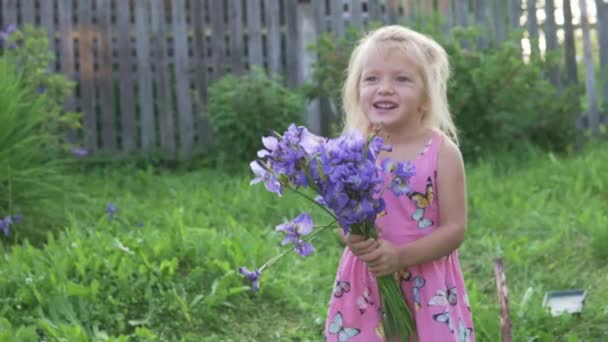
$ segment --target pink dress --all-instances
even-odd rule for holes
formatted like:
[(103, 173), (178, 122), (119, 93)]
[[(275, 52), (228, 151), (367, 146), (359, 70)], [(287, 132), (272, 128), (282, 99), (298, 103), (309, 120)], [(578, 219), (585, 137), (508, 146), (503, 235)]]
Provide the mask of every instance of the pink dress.
[[(449, 255), (428, 263), (414, 266), (395, 275), (396, 281), (400, 282), (405, 299), (415, 319), (419, 342), (450, 341), (474, 341), (473, 323), (470, 309), (457, 251), (453, 251)], [(325, 330), (326, 341), (351, 342), (365, 342), (384, 341), (381, 320), (381, 308), (375, 278), (368, 270), (366, 265), (345, 248), (338, 270), (329, 306)], [(387, 214), (377, 220), (377, 224), (382, 227), (382, 238), (397, 244), (405, 244), (416, 240), (434, 231), (439, 224), (439, 216), (436, 181), (438, 151), (443, 138), (441, 133), (435, 131), (425, 148), (414, 161), (416, 174), (411, 180), (412, 193), (397, 198), (388, 190), (384, 196)]]

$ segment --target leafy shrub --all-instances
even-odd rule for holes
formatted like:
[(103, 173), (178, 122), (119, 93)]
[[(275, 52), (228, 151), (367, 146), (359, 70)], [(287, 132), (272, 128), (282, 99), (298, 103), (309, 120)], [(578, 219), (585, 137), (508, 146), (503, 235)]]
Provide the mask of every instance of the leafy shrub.
[(77, 129), (80, 125), (81, 113), (64, 111), (65, 100), (72, 95), (76, 83), (64, 75), (50, 72), (54, 59), (54, 55), (49, 47), (47, 34), (44, 29), (28, 25), (20, 29), (13, 27), (6, 29), (6, 41), (1, 43), (5, 48), (3, 52), (3, 57), (17, 68), (19, 75), (26, 86), (37, 91), (30, 96), (36, 96), (42, 93), (46, 95), (44, 99), (48, 110), (38, 113), (44, 116), (44, 120), (40, 127), (44, 132), (49, 134), (54, 139), (48, 142), (57, 145), (61, 144), (65, 148), (69, 147), (64, 140), (67, 129)]
[[(418, 30), (431, 36), (439, 42), (449, 54), (452, 74), (448, 87), (450, 109), (460, 133), (461, 149), (470, 158), (498, 150), (509, 150), (525, 144), (535, 144), (545, 149), (564, 150), (573, 143), (575, 132), (574, 119), (578, 114), (576, 105), (579, 100), (580, 87), (565, 88), (561, 91), (542, 76), (556, 63), (553, 55), (545, 61), (534, 59), (527, 63), (521, 58), (521, 51), (513, 41), (519, 41), (521, 32), (507, 41), (481, 49), (463, 49), (462, 45), (472, 46), (481, 30), (477, 27), (453, 29), (452, 40), (447, 40), (442, 33), (430, 27), (421, 26)], [(306, 96), (313, 97), (327, 93), (340, 113), (340, 92), (350, 54), (361, 33), (351, 27), (343, 38), (337, 39), (331, 34), (321, 35), (313, 49), (318, 55), (318, 61), (313, 67), (313, 81), (307, 88)]]
[(251, 160), (260, 146), (260, 136), (269, 134), (270, 130), (283, 131), (290, 123), (302, 121), (304, 108), (304, 98), (297, 93), (283, 86), (281, 78), (277, 76), (269, 78), (261, 68), (254, 68), (252, 73), (243, 76), (229, 75), (221, 79), (209, 87), (209, 99), (207, 111), (212, 128), (215, 148), (220, 157), (232, 161)]

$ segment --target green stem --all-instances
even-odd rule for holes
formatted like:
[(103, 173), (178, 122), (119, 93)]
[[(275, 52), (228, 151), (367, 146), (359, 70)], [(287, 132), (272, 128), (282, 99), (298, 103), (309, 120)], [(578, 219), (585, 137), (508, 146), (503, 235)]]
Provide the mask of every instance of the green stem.
[(338, 220), (338, 217), (333, 213), (326, 207), (320, 204), (314, 200), (314, 199), (307, 195), (288, 185), (286, 187), (291, 190), (308, 200), (312, 202), (318, 206), (327, 213), (335, 220), (334, 222)]

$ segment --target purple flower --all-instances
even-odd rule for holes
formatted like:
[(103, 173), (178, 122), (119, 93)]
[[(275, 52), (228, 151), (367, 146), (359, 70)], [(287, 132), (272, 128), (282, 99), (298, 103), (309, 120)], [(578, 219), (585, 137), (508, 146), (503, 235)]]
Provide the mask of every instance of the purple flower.
[(392, 174), (393, 176), (388, 186), (391, 191), (396, 196), (400, 196), (411, 192), (409, 185), (409, 179), (415, 175), (415, 166), (410, 160), (404, 163), (400, 162), (396, 162), (389, 158), (386, 158), (381, 164), (383, 172)]
[(259, 290), (259, 280), (262, 274), (260, 270), (256, 269), (250, 272), (247, 268), (243, 267), (239, 267), (238, 272), (248, 278), (248, 279), (252, 284), (252, 288), (254, 292)]
[(262, 167), (258, 161), (254, 161), (249, 164), (252, 170), (256, 176), (250, 183), (252, 185), (257, 183), (263, 181), (265, 185), (266, 191), (277, 193), (280, 197), (282, 194), (282, 187), (280, 183), (277, 179), (273, 174)]
[(45, 92), (46, 90), (45, 88), (40, 86), (41, 87), (37, 87), (36, 89), (36, 93), (39, 95)]
[(281, 244), (284, 245), (291, 243), (294, 245), (294, 249), (303, 257), (307, 256), (313, 252), (314, 248), (311, 244), (304, 241), (302, 237), (311, 233), (313, 228), (313, 222), (311, 217), (307, 213), (303, 213), (290, 222), (276, 226), (276, 230), (286, 233), (286, 236)]
[(72, 147), (71, 150), (72, 155), (76, 157), (77, 158), (82, 158), (87, 156), (88, 154), (89, 153), (87, 149), (79, 147)]
[(9, 230), (10, 226), (14, 224), (19, 224), (22, 220), (22, 216), (20, 215), (15, 215), (11, 216), (9, 215), (0, 220), (0, 229), (6, 237), (7, 236), (8, 236), (10, 231)]
[(109, 202), (107, 205), (106, 212), (108, 216), (108, 219), (111, 220), (114, 216), (117, 213), (118, 209), (112, 202)]

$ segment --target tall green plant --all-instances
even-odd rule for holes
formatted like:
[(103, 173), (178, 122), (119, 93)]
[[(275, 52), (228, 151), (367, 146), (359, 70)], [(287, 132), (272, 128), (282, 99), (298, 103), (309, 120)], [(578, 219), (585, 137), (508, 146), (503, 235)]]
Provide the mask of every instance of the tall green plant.
[(0, 219), (7, 216), (19, 215), (23, 218), (22, 222), (11, 224), (7, 234), (2, 234), (2, 238), (12, 240), (27, 237), (36, 240), (43, 237), (47, 227), (60, 222), (62, 210), (61, 203), (64, 196), (63, 185), (67, 183), (62, 175), (62, 162), (58, 159), (51, 159), (54, 136), (45, 129), (49, 116), (57, 115), (56, 108), (48, 107), (49, 99), (43, 94), (36, 94), (35, 89), (31, 88), (15, 69), (15, 65), (0, 56), (0, 119), (0, 189)]
[(45, 116), (40, 128), (54, 138), (48, 142), (57, 145), (63, 145), (64, 149), (68, 147), (68, 143), (64, 141), (67, 130), (79, 128), (82, 114), (77, 112), (69, 112), (64, 109), (65, 102), (73, 93), (75, 82), (69, 79), (66, 75), (51, 72), (55, 59), (51, 49), (50, 50), (46, 30), (28, 24), (21, 28), (11, 27), (5, 31), (6, 40), (1, 44), (5, 47), (2, 56), (10, 63), (14, 65), (23, 83), (37, 91), (29, 96), (36, 96), (40, 94), (45, 94), (44, 100), (49, 111), (39, 113)]

